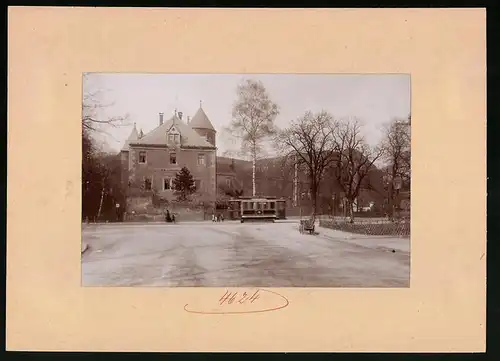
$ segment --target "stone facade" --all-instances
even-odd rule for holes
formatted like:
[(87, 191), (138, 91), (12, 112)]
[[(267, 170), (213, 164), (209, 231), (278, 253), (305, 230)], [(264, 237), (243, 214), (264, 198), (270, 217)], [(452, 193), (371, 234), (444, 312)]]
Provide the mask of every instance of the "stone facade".
[(140, 198), (156, 196), (166, 200), (174, 200), (173, 180), (182, 167), (187, 167), (193, 176), (197, 189), (195, 197), (199, 202), (214, 203), (217, 195), (215, 130), (209, 121), (206, 115), (200, 107), (195, 117), (202, 117), (206, 127), (193, 127), (182, 119), (182, 113), (177, 113), (170, 119), (164, 122), (162, 113), (160, 113), (159, 125), (147, 134), (138, 133), (135, 125), (121, 152), (122, 168), (122, 183), (127, 190), (128, 204), (132, 203), (130, 198)]

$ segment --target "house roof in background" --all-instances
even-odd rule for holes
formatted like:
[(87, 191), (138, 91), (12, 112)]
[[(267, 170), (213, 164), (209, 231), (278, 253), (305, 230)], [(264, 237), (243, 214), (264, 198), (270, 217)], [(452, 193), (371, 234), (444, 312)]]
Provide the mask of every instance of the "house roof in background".
[(217, 174), (226, 174), (231, 175), (235, 174), (235, 170), (233, 169), (231, 164), (217, 162)]

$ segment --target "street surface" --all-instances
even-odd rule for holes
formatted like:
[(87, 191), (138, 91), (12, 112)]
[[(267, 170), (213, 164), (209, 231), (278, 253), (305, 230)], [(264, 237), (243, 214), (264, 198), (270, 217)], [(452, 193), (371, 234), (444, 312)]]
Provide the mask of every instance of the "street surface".
[(196, 286), (219, 287), (409, 287), (410, 269), (409, 239), (356, 235), (319, 227), (315, 228), (320, 235), (299, 234), (297, 221), (285, 221), (273, 223), (200, 222), (173, 224), (119, 224), (85, 225), (83, 229), (83, 240), (89, 247), (82, 255), (82, 286), (174, 286), (189, 287)]

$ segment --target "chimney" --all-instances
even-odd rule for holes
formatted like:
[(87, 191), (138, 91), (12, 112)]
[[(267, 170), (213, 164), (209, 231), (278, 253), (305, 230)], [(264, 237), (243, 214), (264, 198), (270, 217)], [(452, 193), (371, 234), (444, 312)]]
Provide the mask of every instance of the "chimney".
[(159, 115), (159, 124), (162, 125), (163, 123), (164, 118), (163, 120), (164, 113), (160, 112)]
[(181, 121), (182, 119), (183, 113), (182, 112), (178, 112), (178, 116)]

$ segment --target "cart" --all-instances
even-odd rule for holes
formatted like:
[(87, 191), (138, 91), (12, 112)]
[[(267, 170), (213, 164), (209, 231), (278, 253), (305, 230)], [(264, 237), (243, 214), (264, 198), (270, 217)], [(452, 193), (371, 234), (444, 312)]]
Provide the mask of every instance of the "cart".
[(310, 234), (314, 234), (315, 232), (315, 219), (314, 215), (313, 215), (309, 217), (310, 218), (302, 219), (302, 210), (300, 213), (300, 217), (299, 232), (302, 234), (307, 232)]

